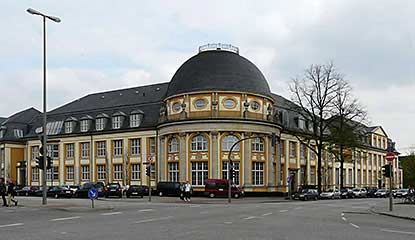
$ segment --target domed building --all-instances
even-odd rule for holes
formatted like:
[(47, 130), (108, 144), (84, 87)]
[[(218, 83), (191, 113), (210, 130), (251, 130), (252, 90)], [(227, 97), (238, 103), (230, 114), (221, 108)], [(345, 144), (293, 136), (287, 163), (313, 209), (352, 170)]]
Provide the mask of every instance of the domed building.
[[(290, 189), (295, 190), (298, 185), (316, 185), (316, 157), (294, 135), (295, 131), (306, 128), (309, 123), (292, 110), (295, 106), (292, 102), (271, 92), (267, 81), (259, 69), (251, 62), (239, 54), (238, 47), (221, 44), (209, 44), (199, 48), (199, 52), (181, 65), (172, 78), (171, 82), (91, 94), (64, 105), (49, 112), (46, 130), (48, 137), (48, 156), (52, 158), (51, 169), (47, 171), (47, 185), (78, 185), (92, 181), (108, 183), (117, 182), (123, 185), (157, 185), (159, 181), (180, 182), (190, 181), (196, 191), (203, 192), (205, 179), (228, 179), (230, 157), (234, 171), (232, 181), (248, 193), (286, 193)], [(42, 114), (34, 109), (27, 109), (8, 118), (0, 118), (0, 148), (1, 176), (14, 179), (21, 185), (41, 185), (42, 176), (35, 161), (39, 154), (40, 141), (38, 133), (42, 125)], [(377, 186), (382, 178), (379, 171), (385, 160), (388, 137), (382, 127), (365, 127), (370, 141), (365, 149), (359, 149), (354, 152), (350, 161), (346, 162), (344, 172), (346, 187)], [(333, 156), (325, 152), (323, 164), (323, 184), (325, 188), (339, 187), (339, 165)], [(394, 175), (396, 188), (402, 185), (402, 172), (396, 162)], [(146, 175), (146, 168), (151, 169), (150, 177)], [(286, 179), (291, 179), (289, 186)]]

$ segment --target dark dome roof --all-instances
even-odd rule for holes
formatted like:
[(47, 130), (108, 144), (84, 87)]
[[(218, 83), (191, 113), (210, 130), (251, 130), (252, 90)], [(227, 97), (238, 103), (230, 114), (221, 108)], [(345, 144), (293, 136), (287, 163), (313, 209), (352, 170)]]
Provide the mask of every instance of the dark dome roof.
[(207, 91), (216, 90), (233, 91), (254, 93), (272, 97), (269, 86), (264, 76), (256, 66), (244, 57), (232, 52), (220, 50), (214, 50), (212, 51), (203, 51), (186, 61), (175, 73), (169, 85), (166, 97), (169, 97), (178, 94), (199, 91)]

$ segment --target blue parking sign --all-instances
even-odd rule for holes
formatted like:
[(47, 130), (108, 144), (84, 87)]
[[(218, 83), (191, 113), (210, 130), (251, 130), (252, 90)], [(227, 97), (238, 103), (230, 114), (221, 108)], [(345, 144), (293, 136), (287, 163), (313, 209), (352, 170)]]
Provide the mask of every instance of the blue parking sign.
[(98, 192), (95, 188), (91, 188), (88, 192), (88, 197), (91, 199), (97, 199), (98, 197)]

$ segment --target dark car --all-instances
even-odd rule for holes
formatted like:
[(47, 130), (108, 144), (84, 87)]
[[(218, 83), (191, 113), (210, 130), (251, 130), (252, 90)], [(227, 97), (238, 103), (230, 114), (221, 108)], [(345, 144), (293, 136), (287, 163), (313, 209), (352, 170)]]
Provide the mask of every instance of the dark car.
[(319, 196), (317, 190), (313, 189), (303, 189), (298, 195), (299, 199), (302, 200), (306, 200), (304, 201), (311, 200), (317, 200)]
[(94, 188), (97, 189), (98, 193), (98, 197), (100, 197), (104, 196), (105, 192), (105, 186), (104, 188), (101, 184), (97, 184), (96, 182), (90, 182), (82, 184), (80, 187), (77, 191), (76, 190), (75, 197), (84, 198), (88, 197), (88, 193), (90, 189)]
[[(205, 188), (204, 195), (205, 195), (212, 198), (218, 196), (224, 196), (224, 197), (228, 196), (229, 190), (228, 180), (224, 179), (208, 179), (206, 180), (205, 181)], [(241, 190), (238, 186), (234, 185), (233, 185), (231, 189), (231, 196), (235, 198), (240, 198), (238, 197), (244, 196), (244, 191)]]
[(137, 196), (143, 198), (144, 195), (147, 194), (148, 194), (148, 187), (143, 185), (131, 185), (126, 191), (126, 197), (129, 198), (135, 196)]
[(179, 196), (180, 194), (180, 183), (178, 182), (158, 182), (156, 190), (159, 196)]
[[(40, 188), (36, 188), (38, 189), (34, 191), (33, 196), (43, 196), (43, 187), (38, 187)], [(47, 192), (51, 187), (52, 186), (47, 186), (46, 189)]]
[(367, 197), (372, 198), (376, 197), (375, 194), (378, 190), (376, 187), (371, 187), (373, 188), (368, 187), (366, 188), (367, 192)]
[(389, 196), (389, 190), (384, 189), (380, 189), (375, 193), (375, 197), (378, 198), (385, 198)]
[(354, 198), (355, 196), (352, 190), (350, 189), (344, 188), (346, 189), (341, 189), (340, 192), (341, 192), (340, 196), (343, 200), (344, 199)]
[(48, 190), (47, 195), (49, 197), (60, 198), (64, 197), (69, 198), (73, 196), (73, 192), (69, 187), (65, 186), (54, 186)]
[(116, 196), (120, 198), (122, 198), (122, 194), (123, 194), (121, 185), (118, 183), (111, 183), (107, 185), (105, 196), (107, 198), (111, 196)]
[(397, 190), (394, 196), (396, 199), (396, 197), (399, 198), (404, 198), (408, 195), (409, 189), (400, 189), (398, 190)]
[(26, 186), (21, 189), (17, 190), (16, 191), (17, 196), (33, 196), (35, 195), (35, 191), (39, 189), (38, 188), (37, 186)]

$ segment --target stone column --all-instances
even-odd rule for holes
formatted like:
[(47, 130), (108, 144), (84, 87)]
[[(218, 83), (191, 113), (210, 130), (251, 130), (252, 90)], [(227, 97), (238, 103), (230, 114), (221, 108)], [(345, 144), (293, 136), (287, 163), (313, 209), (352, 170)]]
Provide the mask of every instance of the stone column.
[(215, 178), (213, 179), (219, 178), (220, 174), (219, 173), (221, 159), (219, 159), (223, 156), (219, 156), (219, 150), (218, 137), (219, 133), (216, 131), (212, 131), (211, 134), (211, 144), (210, 165), (211, 169), (210, 170), (210, 178)]
[(187, 178), (188, 165), (187, 160), (187, 139), (188, 137), (186, 133), (180, 133), (179, 136), (180, 145), (179, 143), (180, 149), (180, 153), (179, 166), (180, 172), (179, 181), (182, 182), (189, 180)]
[[(58, 165), (59, 180), (58, 178), (59, 185), (63, 185), (65, 180), (64, 171), (65, 164), (66, 158), (66, 150), (64, 146), (64, 143), (60, 142), (59, 145), (59, 167)], [(54, 174), (51, 175), (51, 176), (53, 183), (53, 185), (55, 185)], [(53, 167), (53, 164), (52, 165)], [(53, 171), (53, 168), (52, 169)]]
[(159, 139), (159, 147), (157, 148), (158, 152), (158, 161), (157, 163), (158, 167), (158, 171), (159, 181), (165, 181), (167, 180), (165, 172), (166, 172), (166, 166), (167, 162), (166, 157), (166, 153), (165, 148), (166, 150), (167, 140), (168, 138), (164, 136), (160, 136)]
[(267, 173), (268, 171), (267, 178), (268, 176), (267, 181), (268, 191), (272, 191), (275, 184), (275, 165), (273, 160), (273, 156), (275, 151), (275, 146), (272, 146), (272, 142), (270, 137), (268, 137), (266, 138), (267, 148), (267, 155), (266, 157)]
[(148, 165), (143, 164), (147, 162), (147, 139), (146, 137), (142, 137), (141, 139), (140, 137), (141, 151), (141, 172), (141, 184), (144, 185), (148, 186), (148, 177), (146, 174), (146, 170), (148, 166)]
[[(250, 140), (246, 140), (242, 142), (244, 147), (243, 148), (243, 160), (244, 184), (245, 185), (251, 186), (252, 184), (252, 179), (250, 179), (251, 173), (250, 174), (251, 164), (251, 154), (250, 156), (251, 151), (250, 144)], [(248, 132), (245, 137), (250, 137), (250, 135)]]

